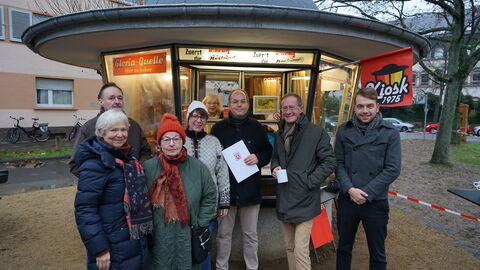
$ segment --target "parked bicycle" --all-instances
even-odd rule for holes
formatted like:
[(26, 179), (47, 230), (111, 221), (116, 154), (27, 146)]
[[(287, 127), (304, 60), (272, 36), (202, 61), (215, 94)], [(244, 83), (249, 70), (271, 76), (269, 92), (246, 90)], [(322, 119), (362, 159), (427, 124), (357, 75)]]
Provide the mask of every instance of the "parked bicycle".
[(19, 141), (20, 137), (20, 131), (23, 131), (28, 137), (33, 139), (36, 141), (43, 142), (48, 140), (50, 136), (50, 132), (48, 129), (48, 123), (38, 123), (39, 118), (32, 118), (33, 121), (32, 128), (29, 130), (21, 126), (19, 122), (25, 118), (21, 117), (17, 118), (10, 116), (10, 118), (14, 120), (14, 127), (8, 130), (7, 134), (7, 138), (11, 143), (15, 143)]
[(69, 141), (75, 138), (77, 133), (80, 129), (82, 125), (83, 124), (79, 121), (85, 120), (87, 119), (79, 117), (75, 114), (73, 115), (76, 120), (76, 122), (72, 129), (69, 133), (68, 135), (68, 139)]

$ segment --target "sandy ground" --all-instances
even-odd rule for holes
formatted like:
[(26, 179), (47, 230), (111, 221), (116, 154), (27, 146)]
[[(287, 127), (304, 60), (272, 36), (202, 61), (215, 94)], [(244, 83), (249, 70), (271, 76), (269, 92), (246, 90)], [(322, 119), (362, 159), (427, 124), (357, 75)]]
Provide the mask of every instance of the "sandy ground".
[[(0, 202), (0, 269), (84, 269), (84, 249), (75, 226), (73, 214), (73, 201), (76, 187), (68, 187), (3, 196)], [(477, 269), (480, 264), (480, 222), (470, 220), (407, 201), (397, 197), (390, 197), (391, 211), (387, 244), (387, 253), (390, 269)], [(453, 167), (439, 167), (426, 164), (431, 154), (434, 142), (409, 140), (402, 142), (403, 150), (403, 167), (401, 177), (392, 185), (391, 190), (417, 199), (476, 217), (480, 217), (480, 207), (447, 192), (446, 188), (472, 188), (472, 181), (478, 181), (480, 173), (480, 166), (455, 163)], [(312, 251), (313, 269), (334, 269), (335, 261), (334, 249), (330, 243), (316, 250), (320, 259), (318, 263)], [(368, 251), (363, 233), (359, 231), (354, 250), (353, 269), (368, 269)], [(286, 260), (269, 261), (268, 258), (261, 258), (260, 269), (273, 269), (278, 270), (287, 269)], [(242, 269), (242, 263), (233, 263), (231, 269)]]

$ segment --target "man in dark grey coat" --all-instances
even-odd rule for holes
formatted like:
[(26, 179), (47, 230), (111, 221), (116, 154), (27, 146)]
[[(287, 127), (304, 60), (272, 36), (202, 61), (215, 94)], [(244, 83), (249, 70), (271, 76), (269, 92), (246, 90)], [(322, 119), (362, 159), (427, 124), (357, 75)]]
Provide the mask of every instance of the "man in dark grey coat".
[(393, 125), (383, 120), (377, 102), (377, 91), (372, 88), (363, 88), (358, 90), (355, 100), (354, 114), (351, 120), (340, 126), (336, 136), (335, 145), (335, 153), (338, 165), (336, 175), (340, 184), (341, 192), (338, 199), (337, 219), (339, 235), (339, 246), (337, 250), (337, 269), (351, 269), (352, 248), (359, 223), (361, 221), (365, 230), (370, 256), (370, 269), (386, 269), (387, 262), (385, 252), (385, 241), (387, 234), (388, 215), (389, 211), (388, 196), (389, 185), (399, 176), (401, 168), (401, 147), (399, 133)]
[[(74, 157), (75, 152), (79, 144), (88, 137), (95, 135), (95, 126), (98, 118), (102, 113), (111, 109), (123, 110), (124, 103), (123, 98), (123, 92), (120, 87), (113, 83), (108, 83), (102, 86), (98, 94), (98, 103), (100, 106), (100, 113), (95, 117), (87, 121), (81, 128), (75, 139), (72, 156), (69, 162), (70, 171), (75, 175), (77, 175), (78, 166), (75, 162)], [(147, 142), (142, 129), (138, 123), (129, 117), (130, 126), (128, 132), (128, 137), (127, 142), (138, 154), (140, 161), (148, 160), (151, 156), (151, 150)]]
[(290, 270), (311, 269), (309, 253), (309, 241), (314, 217), (321, 213), (320, 184), (335, 170), (336, 164), (335, 157), (330, 142), (330, 137), (324, 129), (311, 123), (303, 113), (303, 107), (301, 97), (295, 94), (287, 94), (281, 99), (282, 120), (279, 124), (279, 129), (275, 135), (275, 146), (271, 160), (272, 176), (277, 177), (278, 170), (286, 169), (288, 182), (277, 184), (276, 212), (278, 218), (282, 223), (287, 252), (287, 257)]

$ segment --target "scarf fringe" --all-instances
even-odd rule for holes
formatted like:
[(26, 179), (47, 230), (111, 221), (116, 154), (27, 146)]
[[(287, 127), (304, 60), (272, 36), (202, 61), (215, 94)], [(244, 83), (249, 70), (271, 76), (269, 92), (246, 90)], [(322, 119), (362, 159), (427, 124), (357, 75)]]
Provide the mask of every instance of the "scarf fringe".
[(152, 220), (147, 222), (133, 225), (129, 228), (130, 232), (130, 239), (133, 240), (137, 240), (146, 236), (153, 233), (153, 224)]

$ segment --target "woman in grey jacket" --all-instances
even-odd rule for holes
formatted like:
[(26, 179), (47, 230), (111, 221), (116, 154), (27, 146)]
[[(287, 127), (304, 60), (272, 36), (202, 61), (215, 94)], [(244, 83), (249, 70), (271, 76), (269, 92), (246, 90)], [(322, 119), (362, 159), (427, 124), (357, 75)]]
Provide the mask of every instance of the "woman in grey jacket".
[[(199, 101), (193, 101), (188, 108), (187, 115), (188, 126), (186, 131), (187, 139), (186, 137), (185, 147), (189, 155), (198, 159), (204, 163), (208, 168), (217, 187), (218, 195), (218, 216), (223, 217), (228, 213), (230, 202), (230, 188), (228, 167), (222, 155), (222, 145), (216, 137), (207, 134), (204, 130), (208, 117), (208, 111), (205, 105)], [(202, 269), (210, 269), (210, 257), (209, 255), (202, 265)], [(210, 230), (213, 231), (213, 221), (210, 225)]]

